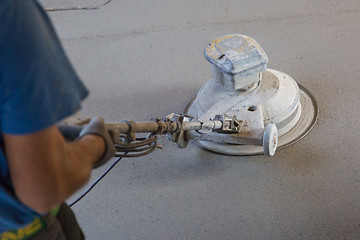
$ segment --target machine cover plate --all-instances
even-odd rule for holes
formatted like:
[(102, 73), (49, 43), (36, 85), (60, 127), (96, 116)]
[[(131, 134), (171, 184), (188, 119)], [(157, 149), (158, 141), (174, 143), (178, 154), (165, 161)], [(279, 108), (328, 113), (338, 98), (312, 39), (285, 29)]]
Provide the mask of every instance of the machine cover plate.
[[(297, 124), (290, 131), (283, 135), (279, 137), (277, 150), (279, 150), (294, 144), (306, 136), (312, 129), (316, 123), (318, 118), (319, 111), (317, 103), (315, 99), (309, 91), (305, 88), (298, 84), (300, 91), (300, 101), (302, 109), (300, 118)], [(209, 141), (205, 141), (191, 140), (201, 147), (213, 152), (229, 155), (236, 155), (240, 156), (253, 155), (259, 155), (264, 154), (262, 146), (248, 145), (240, 145), (232, 144), (220, 143)], [(187, 114), (189, 108), (195, 99), (194, 97), (188, 105), (185, 110), (185, 114)]]

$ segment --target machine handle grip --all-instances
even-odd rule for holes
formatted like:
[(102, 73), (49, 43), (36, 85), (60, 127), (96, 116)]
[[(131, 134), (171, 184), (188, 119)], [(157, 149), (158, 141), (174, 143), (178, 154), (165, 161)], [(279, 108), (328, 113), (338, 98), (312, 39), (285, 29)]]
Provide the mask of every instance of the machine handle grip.
[(61, 133), (64, 137), (66, 139), (72, 141), (76, 139), (80, 134), (84, 127), (82, 126), (63, 125), (62, 125), (58, 125), (58, 128)]

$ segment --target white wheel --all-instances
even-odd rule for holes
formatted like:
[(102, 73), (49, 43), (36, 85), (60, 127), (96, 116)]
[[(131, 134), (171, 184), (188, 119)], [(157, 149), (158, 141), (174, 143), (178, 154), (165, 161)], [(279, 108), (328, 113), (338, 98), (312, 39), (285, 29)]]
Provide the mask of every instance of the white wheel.
[(278, 135), (277, 128), (274, 124), (270, 124), (266, 126), (263, 137), (263, 146), (264, 154), (267, 156), (273, 156), (275, 153), (277, 147), (278, 141)]

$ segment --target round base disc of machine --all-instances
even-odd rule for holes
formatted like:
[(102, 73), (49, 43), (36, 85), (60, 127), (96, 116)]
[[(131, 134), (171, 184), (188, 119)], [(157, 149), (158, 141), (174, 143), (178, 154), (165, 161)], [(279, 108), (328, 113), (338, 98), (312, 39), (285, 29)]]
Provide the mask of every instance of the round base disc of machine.
[[(319, 112), (318, 106), (316, 100), (308, 90), (300, 85), (299, 84), (300, 94), (300, 100), (302, 109), (300, 118), (297, 124), (290, 131), (283, 135), (279, 137), (278, 142), (277, 150), (279, 150), (289, 146), (297, 142), (303, 138), (311, 131), (315, 124), (317, 120)], [(248, 145), (243, 145), (220, 143), (209, 141), (199, 141), (193, 140), (197, 145), (210, 151), (222, 154), (243, 156), (250, 155), (257, 155), (264, 154), (263, 148), (262, 146)], [(185, 115), (189, 108), (195, 99), (194, 97), (189, 103), (185, 110)]]

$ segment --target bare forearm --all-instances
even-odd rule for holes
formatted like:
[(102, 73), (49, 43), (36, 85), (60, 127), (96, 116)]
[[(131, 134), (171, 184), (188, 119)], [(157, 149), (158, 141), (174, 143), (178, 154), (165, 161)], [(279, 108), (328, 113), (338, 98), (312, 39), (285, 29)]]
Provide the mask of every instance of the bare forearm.
[(84, 185), (88, 180), (94, 164), (102, 155), (104, 151), (104, 141), (101, 137), (93, 135), (86, 135), (79, 140), (75, 142), (66, 142), (64, 147), (65, 147), (64, 153), (65, 153), (63, 164), (63, 172), (64, 176), (62, 178), (66, 179), (64, 182), (64, 188), (65, 198), (69, 197), (72, 193)]
[(47, 129), (30, 135), (18, 136), (4, 135), (7, 157), (15, 191), (20, 200), (37, 211), (43, 213), (48, 211), (51, 207), (63, 201), (86, 182), (90, 176), (91, 171), (94, 164), (101, 155), (104, 148), (104, 143), (102, 138), (94, 135), (87, 135), (74, 143), (66, 142), (59, 132), (56, 126)]

